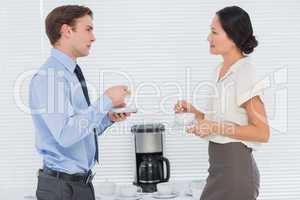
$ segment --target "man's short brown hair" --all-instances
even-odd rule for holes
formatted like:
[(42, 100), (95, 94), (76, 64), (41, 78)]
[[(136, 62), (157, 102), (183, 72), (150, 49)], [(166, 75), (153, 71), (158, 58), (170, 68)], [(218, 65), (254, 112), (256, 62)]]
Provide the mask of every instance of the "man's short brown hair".
[(51, 44), (53, 45), (60, 39), (61, 35), (60, 31), (63, 24), (66, 24), (72, 27), (75, 27), (76, 23), (76, 19), (82, 17), (86, 15), (93, 17), (93, 13), (92, 12), (88, 7), (76, 5), (66, 5), (55, 8), (51, 11), (46, 18), (45, 23), (46, 33), (49, 39)]

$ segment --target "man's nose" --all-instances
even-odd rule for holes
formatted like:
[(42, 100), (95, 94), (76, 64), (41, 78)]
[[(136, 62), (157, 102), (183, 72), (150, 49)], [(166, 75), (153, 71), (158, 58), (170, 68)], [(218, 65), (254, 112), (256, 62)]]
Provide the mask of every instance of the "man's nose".
[(92, 34), (91, 41), (94, 42), (96, 41), (96, 38), (94, 34)]

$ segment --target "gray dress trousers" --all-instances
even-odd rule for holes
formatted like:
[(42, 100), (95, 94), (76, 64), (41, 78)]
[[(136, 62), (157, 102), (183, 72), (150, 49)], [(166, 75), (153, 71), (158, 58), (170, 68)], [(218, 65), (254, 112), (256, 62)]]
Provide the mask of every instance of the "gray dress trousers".
[(37, 188), (36, 193), (37, 200), (95, 200), (94, 188), (93, 187), (92, 183), (85, 184), (77, 182), (71, 182), (62, 180), (48, 175), (40, 171), (39, 173), (38, 180), (38, 184)]

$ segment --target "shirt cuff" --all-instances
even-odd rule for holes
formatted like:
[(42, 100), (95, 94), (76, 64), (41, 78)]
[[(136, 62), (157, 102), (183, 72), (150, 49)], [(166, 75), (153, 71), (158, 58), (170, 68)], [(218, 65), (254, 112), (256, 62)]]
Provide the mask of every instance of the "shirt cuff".
[(114, 122), (110, 120), (109, 116), (106, 114), (105, 117), (104, 116), (100, 124), (99, 125), (98, 129), (99, 129), (98, 133), (99, 135), (103, 133), (107, 128), (111, 126)]

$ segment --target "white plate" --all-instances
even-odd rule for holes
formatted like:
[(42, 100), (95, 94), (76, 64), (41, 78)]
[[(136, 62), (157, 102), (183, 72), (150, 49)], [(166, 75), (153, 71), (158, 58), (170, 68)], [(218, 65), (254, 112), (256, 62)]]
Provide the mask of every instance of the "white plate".
[(137, 113), (138, 109), (137, 111), (137, 108), (133, 107), (125, 107), (121, 108), (113, 108), (112, 107), (111, 112), (116, 113)]
[(154, 193), (152, 197), (153, 197), (157, 199), (170, 199), (174, 198), (178, 196), (178, 194), (174, 193), (166, 195), (163, 195), (158, 193)]
[(192, 192), (189, 188), (186, 192), (185, 190), (185, 194), (188, 196), (192, 196)]
[(125, 196), (120, 196), (120, 195), (115, 198), (115, 200), (138, 200), (142, 198), (142, 196), (137, 194), (137, 195), (131, 197)]

